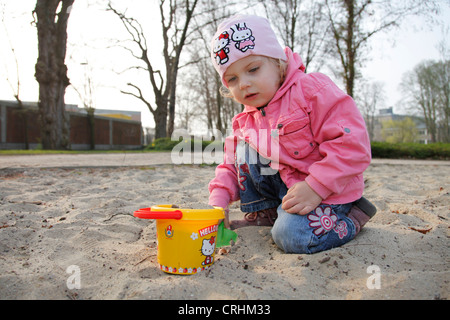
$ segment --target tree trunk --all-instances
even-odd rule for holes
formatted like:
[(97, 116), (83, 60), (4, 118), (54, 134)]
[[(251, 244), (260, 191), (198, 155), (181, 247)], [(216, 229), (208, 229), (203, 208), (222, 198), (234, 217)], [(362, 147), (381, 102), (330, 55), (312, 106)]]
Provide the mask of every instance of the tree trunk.
[(356, 51), (354, 47), (354, 43), (355, 13), (355, 5), (354, 0), (345, 0), (347, 12), (347, 30), (345, 42), (346, 42), (347, 65), (347, 69), (345, 73), (345, 77), (346, 87), (347, 94), (353, 97), (354, 91), (355, 73), (356, 55)]
[[(194, 0), (191, 4), (187, 0), (185, 3), (185, 20), (183, 28), (181, 31), (180, 39), (174, 39), (177, 41), (174, 47), (175, 56), (169, 57), (166, 50), (164, 50), (165, 59), (170, 71), (170, 75), (167, 76), (170, 95), (169, 93), (168, 111), (169, 113), (167, 136), (170, 138), (174, 130), (175, 113), (176, 99), (176, 89), (179, 65), (181, 53), (185, 43), (190, 22), (193, 16), (194, 11), (197, 4), (198, 0)], [(162, 15), (162, 21), (164, 18)], [(177, 28), (175, 23), (175, 28)], [(163, 4), (163, 1), (160, 3)]]
[(221, 94), (220, 91), (221, 81), (220, 77), (216, 74), (215, 75), (216, 89), (216, 93), (217, 113), (217, 121), (216, 126), (217, 130), (218, 130), (224, 134), (225, 134), (225, 131), (222, 122), (222, 115), (221, 117), (222, 111), (223, 99)]
[[(44, 149), (68, 149), (70, 145), (69, 140), (69, 119), (65, 109), (65, 105), (64, 96), (66, 87), (70, 84), (67, 74), (67, 67), (64, 62), (66, 53), (67, 35), (67, 25), (71, 6), (75, 0), (37, 0), (35, 11), (37, 19), (38, 45), (39, 55), (37, 60), (35, 77), (39, 85), (39, 99), (38, 103), (41, 125), (41, 141)], [(61, 9), (59, 13), (56, 12), (61, 4)]]
[(169, 96), (168, 111), (169, 121), (168, 119), (167, 137), (171, 137), (172, 134), (174, 130), (175, 113), (176, 93), (176, 84), (178, 73), (178, 63), (179, 57), (178, 57), (174, 59), (178, 60), (177, 61), (176, 65), (173, 69), (170, 77), (168, 77), (169, 81), (168, 86), (170, 86), (170, 91), (169, 89), (170, 94)]
[(167, 137), (167, 116), (168, 112), (167, 103), (165, 103), (165, 106), (158, 104), (157, 105), (156, 111), (153, 113), (154, 117), (155, 125), (155, 139), (166, 137)]

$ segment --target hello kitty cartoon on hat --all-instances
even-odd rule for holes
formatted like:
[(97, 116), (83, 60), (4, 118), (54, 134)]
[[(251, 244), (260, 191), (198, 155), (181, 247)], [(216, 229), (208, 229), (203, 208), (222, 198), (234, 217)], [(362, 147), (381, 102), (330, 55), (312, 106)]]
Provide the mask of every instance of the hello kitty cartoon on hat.
[(225, 31), (216, 38), (213, 44), (213, 53), (215, 58), (215, 62), (218, 64), (224, 64), (228, 61), (228, 57), (227, 53), (229, 52), (228, 46), (230, 42), (230, 38), (228, 33)]
[(255, 39), (252, 35), (252, 30), (248, 28), (247, 27), (245, 23), (239, 23), (234, 26), (231, 26), (232, 31), (233, 29), (232, 39), (235, 43), (235, 47), (241, 51), (244, 52), (248, 50), (249, 49), (254, 49), (254, 44), (253, 40)]
[(249, 55), (260, 55), (282, 60), (286, 61), (287, 57), (267, 19), (262, 17), (251, 15), (237, 15), (220, 24), (212, 40), (212, 44), (211, 57), (216, 70), (220, 75), (223, 83), (226, 87), (227, 85), (223, 78), (224, 73), (232, 63)]

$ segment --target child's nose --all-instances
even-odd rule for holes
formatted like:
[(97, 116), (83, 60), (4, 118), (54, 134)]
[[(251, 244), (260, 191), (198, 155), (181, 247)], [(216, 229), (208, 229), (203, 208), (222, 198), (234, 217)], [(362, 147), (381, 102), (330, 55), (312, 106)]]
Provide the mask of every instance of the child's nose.
[(249, 87), (250, 85), (250, 81), (248, 79), (244, 78), (243, 77), (240, 81), (240, 88), (241, 90)]

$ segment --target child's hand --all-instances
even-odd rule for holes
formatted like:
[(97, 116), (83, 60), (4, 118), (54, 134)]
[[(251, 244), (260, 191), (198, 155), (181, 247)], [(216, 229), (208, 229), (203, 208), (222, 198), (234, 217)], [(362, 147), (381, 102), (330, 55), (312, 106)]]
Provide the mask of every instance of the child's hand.
[(285, 196), (282, 201), (282, 209), (289, 213), (294, 214), (305, 215), (313, 210), (322, 202), (322, 198), (304, 181), (295, 184), (290, 188)]

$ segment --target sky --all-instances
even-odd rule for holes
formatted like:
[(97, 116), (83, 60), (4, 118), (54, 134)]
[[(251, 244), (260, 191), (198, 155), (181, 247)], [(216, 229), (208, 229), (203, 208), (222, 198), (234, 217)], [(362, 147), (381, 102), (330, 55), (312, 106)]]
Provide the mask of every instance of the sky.
[[(68, 46), (66, 58), (69, 78), (72, 84), (66, 90), (65, 102), (83, 107), (82, 102), (76, 90), (82, 92), (88, 76), (94, 84), (94, 106), (99, 109), (108, 109), (140, 111), (143, 127), (154, 127), (153, 117), (147, 107), (134, 97), (122, 94), (119, 90), (126, 90), (128, 79), (142, 78), (145, 82), (144, 76), (134, 71), (123, 71), (135, 64), (126, 51), (120, 48), (111, 46), (111, 39), (126, 39), (127, 35), (117, 17), (112, 12), (107, 12), (92, 1), (76, 0), (71, 10), (68, 29)], [(420, 62), (427, 59), (437, 60), (441, 58), (436, 45), (445, 38), (450, 46), (450, 33), (444, 35), (442, 26), (425, 27), (422, 19), (415, 18), (407, 21), (403, 28), (393, 33), (377, 35), (371, 43), (371, 57), (362, 70), (363, 77), (369, 81), (378, 81), (384, 84), (386, 98), (384, 108), (393, 106), (396, 113), (405, 112), (399, 107), (402, 97), (399, 86), (404, 74), (412, 70)], [(34, 77), (34, 70), (37, 57), (37, 37), (36, 28), (31, 23), (33, 19), (31, 13), (35, 7), (37, 0), (0, 0), (0, 100), (14, 100), (14, 94), (17, 89), (17, 74), (15, 60), (11, 50), (13, 48), (19, 65), (20, 97), (23, 101), (38, 101), (38, 85)], [(155, 29), (155, 36), (149, 35), (152, 47), (163, 48), (160, 44), (160, 28), (158, 11), (155, 6), (156, 1), (129, 0), (116, 3), (128, 6), (128, 13), (132, 16), (145, 14), (146, 19), (139, 20), (148, 30)], [(442, 0), (444, 10), (440, 17), (441, 21), (447, 21), (447, 27), (450, 27), (450, 1)], [(161, 60), (161, 49), (151, 51), (153, 55), (151, 59), (156, 63)], [(103, 5), (107, 1), (100, 1)]]

